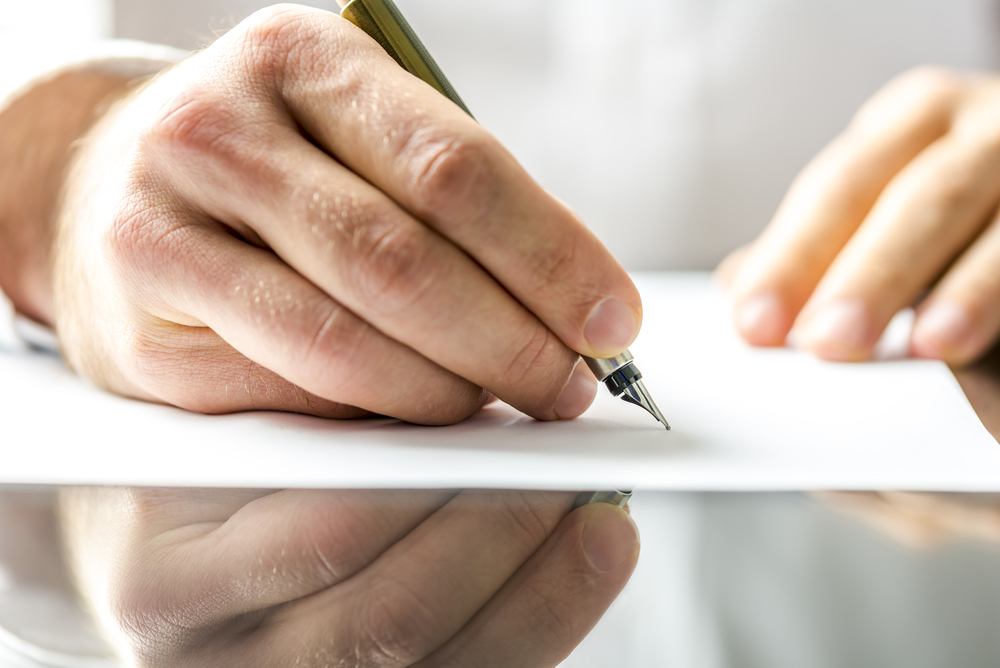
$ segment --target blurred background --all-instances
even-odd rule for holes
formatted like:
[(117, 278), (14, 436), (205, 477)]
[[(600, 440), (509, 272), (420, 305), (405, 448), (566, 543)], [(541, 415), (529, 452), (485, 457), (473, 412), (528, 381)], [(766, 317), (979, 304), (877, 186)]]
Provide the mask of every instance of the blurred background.
[[(769, 219), (796, 172), (843, 128), (859, 105), (891, 78), (913, 66), (930, 63), (963, 69), (994, 69), (1000, 57), (1000, 12), (994, 0), (844, 0), (837, 2), (786, 0), (403, 0), (399, 5), (478, 119), (504, 142), (540, 182), (573, 207), (629, 269), (710, 269), (731, 249), (752, 239)], [(201, 48), (267, 2), (253, 0), (0, 0), (0, 30), (46, 40), (110, 36), (168, 44), (190, 51)], [(306, 3), (336, 12), (334, 0)]]
[[(855, 110), (888, 80), (914, 66), (929, 64), (986, 72), (1000, 64), (1000, 9), (991, 0), (604, 0), (396, 0), (478, 119), (501, 139), (540, 182), (571, 205), (629, 269), (710, 269), (730, 250), (752, 239), (768, 221), (796, 172), (847, 124)], [(793, 494), (662, 494), (639, 491), (632, 506), (643, 536), (643, 556), (633, 581), (596, 631), (569, 661), (570, 666), (683, 666), (687, 668), (883, 668), (996, 667), (1000, 663), (1000, 553), (993, 544), (969, 536), (915, 549), (808, 496)], [(245, 0), (0, 0), (0, 38), (43, 44), (112, 37), (161, 43), (197, 51), (267, 2)], [(14, 573), (0, 578), (0, 624), (9, 629), (23, 614), (26, 599), (12, 583), (33, 581)], [(45, 498), (12, 491), (5, 502), (45, 513)], [(5, 554), (22, 553), (33, 544), (31, 537), (0, 541)], [(38, 581), (35, 587), (72, 609), (72, 595)], [(85, 640), (87, 624), (66, 613)], [(336, 12), (333, 1), (311, 4)]]

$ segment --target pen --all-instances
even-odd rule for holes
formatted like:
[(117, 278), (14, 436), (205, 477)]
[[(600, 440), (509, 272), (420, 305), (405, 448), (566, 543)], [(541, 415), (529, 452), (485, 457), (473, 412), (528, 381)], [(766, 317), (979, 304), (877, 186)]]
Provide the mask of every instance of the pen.
[[(472, 114), (419, 39), (392, 0), (337, 0), (342, 7), (341, 16), (360, 28), (381, 45), (399, 65), (440, 92), (471, 116)], [(598, 379), (606, 385), (612, 395), (643, 408), (652, 415), (669, 431), (669, 425), (644, 386), (641, 375), (629, 350), (614, 357), (603, 359), (583, 357), (585, 362)], [(612, 490), (597, 492), (583, 492), (578, 495), (574, 507), (597, 501), (623, 506), (631, 496), (631, 491)]]

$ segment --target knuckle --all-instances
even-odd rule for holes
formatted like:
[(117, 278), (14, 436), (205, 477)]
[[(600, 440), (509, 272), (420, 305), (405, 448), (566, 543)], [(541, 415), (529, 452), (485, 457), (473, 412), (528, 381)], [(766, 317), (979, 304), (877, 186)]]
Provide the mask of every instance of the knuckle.
[(493, 157), (496, 151), (495, 142), (485, 134), (471, 134), (457, 135), (453, 132), (443, 135), (435, 130), (422, 130), (412, 133), (401, 153), (401, 157), (406, 161), (408, 186), (418, 211), (425, 214), (438, 215), (460, 205), (466, 208), (471, 205), (481, 210), (466, 218), (477, 219), (495, 197), (498, 179), (494, 178), (496, 170)]
[(140, 666), (153, 665), (167, 657), (182, 652), (196, 643), (197, 628), (185, 620), (169, 603), (162, 601), (161, 593), (140, 574), (136, 573), (121, 580), (109, 595), (108, 612), (112, 623), (126, 645), (135, 663)]
[(940, 94), (950, 89), (953, 85), (956, 77), (952, 72), (945, 68), (932, 65), (922, 65), (908, 70), (890, 80), (887, 86), (916, 91), (925, 94)]
[(989, 91), (961, 112), (956, 120), (953, 134), (966, 152), (984, 158), (994, 165), (1000, 152), (1000, 124), (997, 120), (1000, 116), (1000, 98), (995, 91)]
[(164, 402), (191, 411), (206, 414), (225, 413), (226, 405), (215, 393), (217, 368), (210, 364), (192, 363), (192, 359), (203, 361), (202, 355), (190, 356), (194, 351), (181, 344), (177, 336), (156, 326), (132, 326), (123, 338), (117, 353), (128, 375), (141, 393), (157, 401)]
[(518, 544), (525, 545), (534, 550), (546, 540), (551, 530), (558, 521), (561, 507), (543, 494), (519, 491), (500, 493), (498, 506), (501, 510), (496, 520), (500, 530)]
[(191, 411), (203, 413), (218, 413), (219, 402), (212, 392), (214, 388), (214, 369), (211, 365), (193, 364), (188, 356), (192, 353), (191, 348), (182, 344), (178, 334), (182, 327), (165, 328), (160, 324), (149, 322), (147, 317), (140, 321), (131, 321), (123, 327), (113, 354), (117, 372), (129, 380), (125, 388), (113, 388), (122, 393), (154, 401), (167, 403)]
[(857, 113), (851, 123), (852, 129), (864, 131), (880, 131), (889, 123), (897, 123), (899, 115), (916, 113), (927, 117), (945, 113), (951, 109), (961, 89), (961, 78), (955, 73), (945, 68), (930, 66), (922, 66), (908, 71), (894, 78), (879, 90)]
[(162, 338), (142, 329), (133, 329), (123, 340), (121, 346), (122, 355), (129, 365), (142, 377), (146, 379), (161, 379), (172, 371), (173, 361), (172, 348)]
[(152, 247), (156, 247), (157, 243), (153, 239), (157, 234), (156, 218), (147, 203), (127, 202), (112, 215), (109, 225), (102, 231), (101, 244), (104, 254), (114, 260), (129, 262), (137, 255), (144, 255)]
[(360, 367), (356, 368), (352, 367), (362, 356), (357, 354), (366, 337), (371, 334), (367, 326), (344, 308), (329, 301), (324, 308), (314, 309), (317, 316), (312, 326), (308, 344), (303, 351), (300, 367), (306, 370), (310, 375), (309, 380), (319, 387), (329, 387), (338, 385), (346, 377), (353, 377), (353, 371), (361, 371)]
[[(190, 502), (191, 490), (176, 488), (123, 488), (115, 501), (113, 524), (122, 528), (110, 545), (110, 558), (105, 560), (103, 578), (112, 585), (103, 588), (103, 598), (93, 601), (117, 644), (126, 655), (130, 666), (190, 665), (194, 657), (216, 638), (221, 624), (232, 628), (233, 620), (221, 615), (217, 603), (220, 588), (209, 586), (178, 587), (176, 582), (163, 578), (164, 567), (176, 554), (150, 539), (162, 533), (149, 530), (175, 515), (178, 501)], [(250, 614), (247, 618), (248, 626), (258, 623), (259, 617)]]
[[(235, 65), (253, 81), (269, 86), (271, 90), (287, 93), (286, 85), (305, 86), (300, 92), (314, 96), (323, 91), (334, 92), (341, 98), (355, 96), (366, 87), (366, 79), (351, 62), (373, 57), (388, 58), (386, 52), (364, 32), (335, 14), (315, 8), (289, 4), (278, 4), (257, 11), (241, 23), (221, 50), (221, 57), (230, 65)], [(285, 76), (292, 72), (297, 76)]]
[[(937, 175), (932, 191), (933, 197), (931, 205), (926, 212), (928, 224), (932, 224), (936, 227), (948, 224), (950, 216), (940, 219), (941, 214), (960, 210), (980, 199), (979, 187), (976, 179), (962, 169), (957, 169), (946, 175)], [(918, 217), (916, 225), (922, 221)], [(905, 270), (901, 268), (900, 272), (906, 274)]]
[(308, 22), (309, 18), (315, 15), (319, 11), (304, 6), (292, 3), (277, 3), (272, 5), (259, 9), (248, 16), (241, 24), (244, 28), (247, 37), (261, 41), (276, 39), (284, 39), (283, 33), (289, 30), (295, 30), (303, 24)]
[(946, 68), (928, 65), (924, 65), (910, 69), (894, 79), (890, 84), (931, 98), (948, 95), (954, 92), (959, 82), (959, 77), (952, 71)]
[(188, 223), (181, 222), (151, 202), (146, 201), (142, 195), (137, 195), (114, 213), (109, 224), (101, 233), (100, 244), (105, 256), (109, 258), (114, 266), (144, 272), (170, 261), (182, 259), (189, 245), (191, 230)]
[(357, 619), (354, 657), (364, 666), (407, 666), (421, 659), (436, 645), (434, 630), (439, 625), (439, 617), (418, 594), (398, 581), (386, 579), (369, 589)]
[(386, 221), (369, 220), (355, 227), (351, 235), (351, 245), (355, 261), (352, 276), (352, 280), (356, 295), (366, 306), (383, 313), (404, 311), (418, 302), (435, 281), (435, 271), (430, 256), (431, 239), (428, 233), (418, 225)]
[[(321, 315), (315, 320), (309, 340), (298, 366), (307, 374), (306, 383), (324, 397), (336, 401), (357, 400), (357, 378), (366, 378), (369, 374), (368, 357), (358, 353), (373, 336), (378, 336), (371, 326), (343, 307), (334, 304), (324, 317), (322, 309), (315, 309)], [(426, 425), (449, 425), (463, 421), (483, 406), (489, 395), (485, 390), (467, 381), (455, 378), (425, 388), (421, 395), (413, 397), (409, 420)]]
[(255, 65), (267, 68), (285, 59), (293, 51), (298, 48), (315, 33), (314, 22), (318, 10), (288, 3), (279, 3), (258, 10), (240, 23), (237, 42), (239, 52)]
[[(134, 387), (132, 394), (202, 414), (218, 414), (232, 411), (227, 392), (220, 392), (220, 385), (225, 384), (228, 371), (213, 353), (213, 348), (204, 345), (204, 339), (217, 336), (206, 328), (192, 328), (156, 320), (151, 316), (146, 316), (127, 325), (115, 353), (117, 362)], [(243, 382), (243, 388), (251, 387), (251, 382)], [(249, 366), (259, 368), (256, 364), (248, 361)]]
[(274, 85), (274, 90), (281, 90), (285, 82), (285, 73), (291, 66), (297, 72), (312, 72), (318, 82), (325, 68), (337, 59), (328, 58), (330, 52), (337, 50), (343, 21), (331, 13), (314, 8), (284, 3), (260, 9), (242, 22), (236, 30), (230, 51), (226, 55), (242, 66), (252, 80)]
[(175, 159), (179, 155), (188, 159), (227, 148), (235, 149), (238, 145), (238, 138), (246, 125), (232, 95), (203, 84), (193, 83), (167, 101), (146, 128), (141, 141), (152, 159), (169, 160)]
[[(570, 359), (565, 346), (553, 333), (540, 323), (532, 322), (530, 326), (531, 330), (525, 337), (518, 337), (505, 356), (506, 361), (499, 381), (503, 386), (512, 387), (522, 385), (534, 374), (549, 371), (564, 361), (569, 367)], [(556, 391), (560, 388), (552, 388)]]
[(368, 538), (372, 530), (369, 518), (347, 504), (342, 504), (334, 510), (321, 508), (318, 512), (317, 521), (308, 525), (304, 534), (304, 553), (307, 559), (306, 572), (312, 573), (322, 587), (329, 587), (351, 576), (366, 566), (375, 555), (371, 554)]
[(890, 81), (883, 90), (887, 94), (906, 101), (909, 105), (917, 107), (934, 108), (951, 101), (960, 89), (961, 79), (957, 74), (945, 68), (930, 66), (922, 66), (907, 71)]

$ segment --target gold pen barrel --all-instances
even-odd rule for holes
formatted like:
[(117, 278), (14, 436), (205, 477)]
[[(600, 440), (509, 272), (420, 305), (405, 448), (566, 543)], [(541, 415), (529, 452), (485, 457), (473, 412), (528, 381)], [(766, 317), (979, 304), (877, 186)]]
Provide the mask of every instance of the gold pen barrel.
[(471, 113), (396, 6), (391, 0), (353, 0), (342, 7), (341, 16), (356, 25), (378, 42), (383, 49), (405, 69), (440, 92), (471, 116)]

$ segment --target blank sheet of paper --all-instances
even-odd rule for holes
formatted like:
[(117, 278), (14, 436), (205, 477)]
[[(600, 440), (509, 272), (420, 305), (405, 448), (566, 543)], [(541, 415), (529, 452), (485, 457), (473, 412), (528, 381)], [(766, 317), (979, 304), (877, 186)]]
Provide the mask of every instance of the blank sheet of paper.
[(643, 410), (610, 397), (602, 387), (594, 406), (579, 420), (539, 423), (502, 404), (491, 405), (469, 420), (451, 427), (419, 427), (385, 419), (339, 422), (275, 413), (204, 416), (108, 395), (70, 373), (53, 356), (0, 356), (0, 398), (3, 408), (1, 483), (300, 487), (477, 487), (578, 489), (625, 488), (702, 490), (898, 489), (1000, 492), (1000, 447), (980, 423), (950, 371), (941, 363), (900, 359), (864, 364), (824, 363), (792, 349), (751, 349), (732, 333), (724, 300), (706, 274), (649, 274), (636, 277), (644, 300), (645, 324), (632, 349), (647, 386), (674, 429), (667, 433)]

